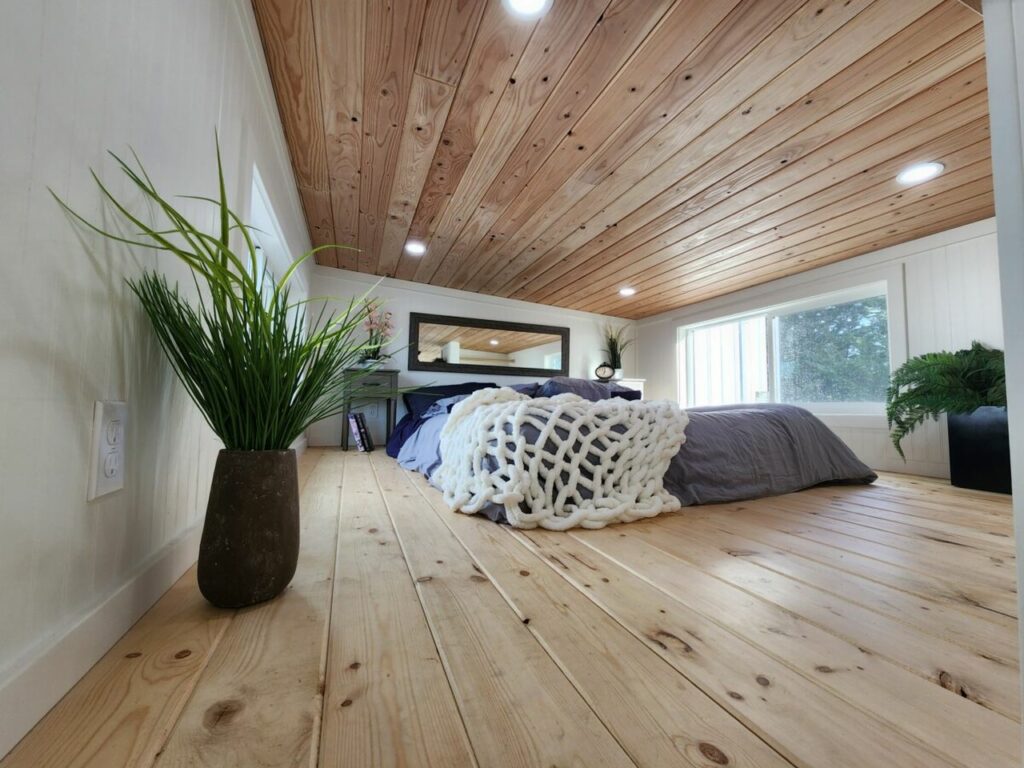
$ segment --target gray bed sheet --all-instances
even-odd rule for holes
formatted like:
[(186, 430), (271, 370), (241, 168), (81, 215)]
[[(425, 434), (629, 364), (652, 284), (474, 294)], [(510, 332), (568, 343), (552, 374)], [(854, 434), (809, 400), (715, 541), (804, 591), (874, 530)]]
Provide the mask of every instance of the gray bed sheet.
[[(778, 404), (755, 404), (688, 409), (689, 423), (686, 429), (686, 441), (671, 462), (664, 478), (665, 488), (685, 506), (712, 503), (726, 503), (788, 493), (823, 484), (869, 484), (878, 476), (857, 458), (841, 439), (809, 411), (795, 406)], [(440, 464), (440, 433), (449, 416), (446, 412), (426, 420), (402, 447), (397, 459), (401, 466), (420, 472), (430, 479)], [(493, 520), (504, 521), (504, 510), (496, 507), (482, 512)]]

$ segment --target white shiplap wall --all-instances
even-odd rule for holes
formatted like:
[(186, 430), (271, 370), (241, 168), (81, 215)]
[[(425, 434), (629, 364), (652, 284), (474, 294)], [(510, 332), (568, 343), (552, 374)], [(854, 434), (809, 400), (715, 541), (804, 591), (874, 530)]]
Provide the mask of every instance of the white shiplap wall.
[[(655, 397), (677, 398), (678, 388), (678, 361), (668, 351), (676, 348), (676, 328), (688, 324), (826, 293), (842, 287), (885, 280), (890, 283), (889, 297), (894, 364), (924, 352), (967, 347), (974, 339), (1001, 348), (1003, 344), (998, 260), (994, 218), (868, 254), (638, 322), (639, 355), (637, 375), (648, 378), (648, 392)], [(822, 416), (865, 462), (878, 469), (948, 477), (948, 449), (944, 419), (938, 423), (928, 422), (903, 443), (908, 460), (903, 462), (890, 444), (884, 418), (859, 416)]]
[[(197, 524), (201, 520), (218, 443), (173, 377), (124, 279), (152, 265), (189, 284), (181, 265), (151, 252), (134, 253), (75, 231), (49, 196), (48, 185), (93, 219), (102, 212), (88, 169), (95, 167), (119, 195), (129, 190), (103, 153), (109, 148), (124, 152), (133, 145), (164, 192), (208, 194), (216, 190), (213, 131), (219, 129), (231, 198), (244, 216), (248, 209), (253, 164), (258, 165), (291, 253), (308, 248), (308, 238), (249, 0), (180, 0), (157, 2), (130, 0), (35, 0), (4, 4), (0, 33), (0, 402), (0, 652), (0, 756), (194, 559)], [(86, 496), (93, 400), (125, 399), (129, 407), (125, 490), (87, 504)], [(212, 211), (202, 204), (179, 200), (187, 214), (213, 225)]]

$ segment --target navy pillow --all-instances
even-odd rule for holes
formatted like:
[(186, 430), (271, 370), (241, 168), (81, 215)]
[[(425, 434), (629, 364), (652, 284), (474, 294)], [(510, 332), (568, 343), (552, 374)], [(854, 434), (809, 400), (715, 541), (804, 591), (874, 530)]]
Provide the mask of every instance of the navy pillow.
[(422, 417), (424, 412), (437, 401), (444, 398), (462, 394), (469, 394), (480, 389), (497, 387), (494, 382), (466, 382), (457, 384), (424, 387), (410, 392), (404, 393), (403, 398), (408, 412), (418, 419)]
[(642, 399), (642, 394), (639, 390), (635, 390), (615, 383), (611, 384), (611, 397), (623, 399), (629, 401), (636, 401)]
[(397, 458), (402, 446), (421, 424), (421, 420), (416, 418), (410, 413), (406, 413), (397, 424), (393, 432), (388, 436), (386, 446), (386, 454), (392, 458)]
[(566, 377), (553, 377), (541, 386), (537, 394), (538, 397), (550, 397), (565, 393), (575, 394), (586, 400), (595, 402), (600, 400), (609, 399), (612, 395), (611, 388), (608, 384), (581, 379)]

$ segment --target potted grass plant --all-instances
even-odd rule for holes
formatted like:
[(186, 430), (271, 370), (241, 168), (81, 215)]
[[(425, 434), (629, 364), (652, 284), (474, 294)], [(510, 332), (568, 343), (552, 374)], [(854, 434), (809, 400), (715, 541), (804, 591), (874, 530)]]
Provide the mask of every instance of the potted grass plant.
[(625, 337), (627, 327), (623, 326), (616, 327), (610, 324), (605, 326), (604, 333), (605, 347), (604, 351), (607, 357), (607, 363), (614, 371), (613, 380), (619, 380), (623, 378), (623, 353), (633, 341)]
[(944, 412), (947, 416), (951, 481), (954, 486), (1005, 493), (1011, 492), (1004, 353), (975, 341), (970, 348), (953, 352), (928, 353), (909, 360), (893, 373), (887, 393), (886, 413), (893, 443), (901, 457), (905, 458), (901, 444), (903, 439), (928, 418), (937, 419)]
[(373, 371), (373, 366), (351, 371), (367, 352), (362, 328), (369, 306), (363, 298), (352, 300), (344, 313), (307, 312), (308, 302), (292, 300), (289, 287), (299, 265), (321, 248), (298, 257), (278, 280), (262, 267), (252, 229), (228, 206), (219, 143), (217, 147), (218, 197), (198, 199), (215, 206), (217, 231), (211, 233), (194, 223), (159, 193), (136, 155), (132, 164), (111, 153), (116, 163), (155, 214), (158, 223), (151, 225), (112, 194), (96, 174), (92, 174), (104, 200), (131, 235), (123, 235), (89, 221), (53, 195), (76, 222), (112, 241), (174, 254), (190, 269), (199, 295), (190, 300), (154, 268), (127, 282), (139, 300), (176, 375), (224, 446), (216, 461), (200, 546), (197, 577), (201, 592), (214, 606), (236, 608), (272, 599), (286, 588), (295, 573), (299, 549), (299, 504), (296, 456), (290, 445), (313, 423), (342, 411), (345, 392), (358, 390), (360, 378)]

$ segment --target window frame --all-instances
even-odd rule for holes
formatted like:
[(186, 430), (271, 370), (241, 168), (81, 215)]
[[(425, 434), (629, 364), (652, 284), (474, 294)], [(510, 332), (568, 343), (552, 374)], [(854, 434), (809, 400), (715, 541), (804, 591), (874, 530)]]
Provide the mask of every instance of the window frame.
[[(883, 295), (886, 299), (889, 358), (890, 372), (906, 361), (907, 349), (903, 265), (893, 265), (872, 275), (848, 276), (844, 279), (822, 282), (813, 295), (791, 293), (784, 299), (755, 305), (742, 311), (712, 315), (677, 327), (678, 400), (687, 407), (692, 407), (694, 386), (692, 345), (690, 341), (692, 331), (759, 317), (764, 317), (769, 390), (769, 402), (777, 402), (780, 386), (775, 349), (777, 330), (775, 326), (777, 316)], [(884, 402), (802, 402), (792, 404), (848, 425), (875, 425), (884, 418)]]

